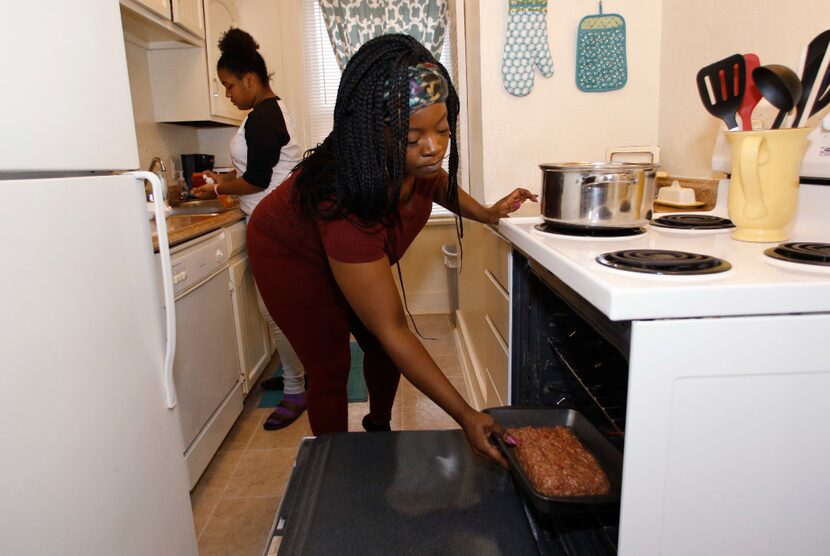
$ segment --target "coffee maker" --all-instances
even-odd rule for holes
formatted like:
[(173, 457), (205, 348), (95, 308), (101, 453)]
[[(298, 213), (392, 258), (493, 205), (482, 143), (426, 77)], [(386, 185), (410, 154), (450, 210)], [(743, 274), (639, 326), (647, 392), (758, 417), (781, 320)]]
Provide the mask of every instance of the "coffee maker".
[(182, 154), (181, 156), (183, 173), (185, 181), (187, 185), (188, 192), (192, 191), (192, 177), (193, 173), (202, 172), (206, 170), (213, 170), (214, 164), (215, 156), (211, 154)]

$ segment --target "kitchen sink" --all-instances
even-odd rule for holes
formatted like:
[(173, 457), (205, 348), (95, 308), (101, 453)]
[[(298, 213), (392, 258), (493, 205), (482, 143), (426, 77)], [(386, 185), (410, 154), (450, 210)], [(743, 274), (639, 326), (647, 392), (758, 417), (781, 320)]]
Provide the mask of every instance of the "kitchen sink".
[(171, 214), (166, 218), (167, 226), (169, 232), (177, 231), (183, 229), (196, 225), (203, 221), (208, 220), (216, 216), (216, 213), (210, 213), (206, 214)]
[(171, 207), (170, 216), (185, 215), (209, 215), (216, 214), (236, 208), (236, 205), (227, 206), (217, 199), (207, 199), (205, 200), (191, 200), (182, 202), (176, 206)]

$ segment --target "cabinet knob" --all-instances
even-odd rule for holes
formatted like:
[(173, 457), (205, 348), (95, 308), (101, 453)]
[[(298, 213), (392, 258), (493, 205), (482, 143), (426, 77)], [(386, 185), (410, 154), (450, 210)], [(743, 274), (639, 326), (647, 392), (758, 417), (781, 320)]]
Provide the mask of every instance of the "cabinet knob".
[(219, 94), (218, 89), (218, 83), (217, 78), (214, 77), (212, 80), (213, 84), (213, 96), (217, 98)]
[(224, 253), (221, 249), (217, 249), (215, 256), (217, 262), (224, 262), (225, 258), (225, 254)]

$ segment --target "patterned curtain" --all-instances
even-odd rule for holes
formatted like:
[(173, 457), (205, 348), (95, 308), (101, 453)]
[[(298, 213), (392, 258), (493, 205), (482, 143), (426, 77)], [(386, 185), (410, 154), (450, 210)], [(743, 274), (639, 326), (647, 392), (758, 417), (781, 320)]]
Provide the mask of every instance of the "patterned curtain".
[(392, 33), (408, 34), (420, 42), (432, 52), (436, 59), (440, 57), (447, 25), (447, 0), (319, 0), (320, 5), (335, 55), (341, 70), (345, 68), (347, 62), (362, 44), (377, 36)]

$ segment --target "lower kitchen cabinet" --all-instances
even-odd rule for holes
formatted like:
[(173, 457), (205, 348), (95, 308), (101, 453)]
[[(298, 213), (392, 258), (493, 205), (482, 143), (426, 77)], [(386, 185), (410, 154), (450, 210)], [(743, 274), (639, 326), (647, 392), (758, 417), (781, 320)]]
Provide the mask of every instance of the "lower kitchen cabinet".
[(273, 351), (273, 343), (268, 326), (259, 309), (257, 292), (253, 274), (250, 268), (245, 247), (245, 235), (246, 225), (243, 220), (226, 229), (229, 246), (230, 267), (233, 309), (237, 338), (239, 357), (243, 378), (243, 392), (248, 393), (268, 363)]
[(509, 306), (509, 275), (510, 243), (491, 227), (470, 221), (464, 221), (463, 255), (459, 289), (460, 307), (458, 315), (458, 337), (461, 348), (466, 383), (471, 395), (471, 403), (479, 409), (509, 404)]

